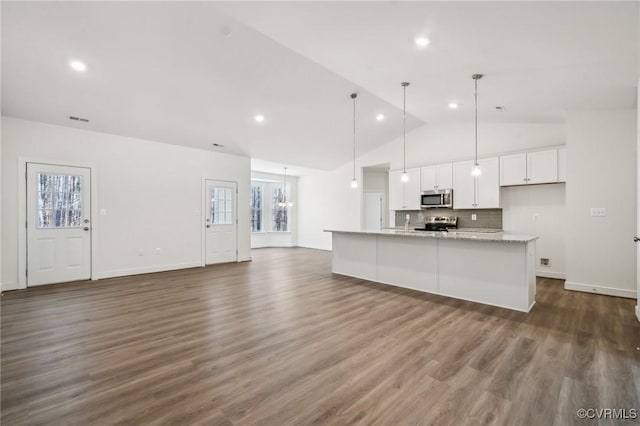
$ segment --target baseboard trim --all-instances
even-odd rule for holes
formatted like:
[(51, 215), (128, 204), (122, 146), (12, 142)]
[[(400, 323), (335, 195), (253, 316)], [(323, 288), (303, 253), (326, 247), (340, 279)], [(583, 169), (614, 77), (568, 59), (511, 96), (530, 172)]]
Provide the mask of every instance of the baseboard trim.
[(128, 269), (105, 271), (94, 274), (94, 279), (102, 279), (136, 275), (169, 271), (183, 269), (202, 267), (201, 262), (190, 262), (186, 263), (163, 265), (148, 267), (132, 268)]
[(637, 299), (637, 291), (600, 286), (566, 281), (564, 287), (567, 290), (579, 291), (584, 292), (598, 294), (635, 299)]
[(302, 245), (301, 245), (297, 245), (296, 247), (304, 248), (309, 249), (319, 250), (326, 251), (332, 251), (332, 248), (313, 247), (312, 246)]
[(640, 322), (640, 304), (638, 305), (636, 305), (635, 310), (636, 317), (639, 322)]
[(17, 282), (11, 282), (7, 283), (2, 283), (0, 284), (0, 288), (1, 292), (16, 290), (18, 290), (19, 289), (18, 284)]
[(565, 280), (566, 278), (566, 274), (561, 272), (545, 271), (537, 270), (536, 272), (536, 276), (540, 277), (556, 279)]

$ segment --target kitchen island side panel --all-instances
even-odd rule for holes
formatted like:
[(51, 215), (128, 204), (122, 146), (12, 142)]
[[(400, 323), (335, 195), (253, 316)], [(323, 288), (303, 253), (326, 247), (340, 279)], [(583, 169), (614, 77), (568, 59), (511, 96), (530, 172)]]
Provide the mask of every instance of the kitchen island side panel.
[(333, 238), (332, 261), (332, 272), (373, 281), (377, 281), (377, 235), (363, 234), (354, 234), (334, 233)]
[(530, 283), (528, 261), (529, 252), (528, 244), (500, 243), (489, 243), (477, 241), (452, 241), (440, 240), (439, 249), (439, 274), (440, 294), (447, 296), (459, 298), (528, 312), (533, 302), (530, 298)]
[(438, 293), (438, 254), (437, 250), (438, 241), (434, 239), (400, 238), (393, 236), (378, 236), (378, 281), (384, 283), (400, 286), (433, 293)]

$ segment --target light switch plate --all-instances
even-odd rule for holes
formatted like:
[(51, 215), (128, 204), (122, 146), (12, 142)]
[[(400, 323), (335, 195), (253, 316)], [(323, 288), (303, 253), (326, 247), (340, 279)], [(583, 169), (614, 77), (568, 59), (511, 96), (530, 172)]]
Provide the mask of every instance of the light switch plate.
[(477, 219), (477, 215), (476, 214), (472, 214), (471, 216), (471, 220), (474, 221), (478, 220)]

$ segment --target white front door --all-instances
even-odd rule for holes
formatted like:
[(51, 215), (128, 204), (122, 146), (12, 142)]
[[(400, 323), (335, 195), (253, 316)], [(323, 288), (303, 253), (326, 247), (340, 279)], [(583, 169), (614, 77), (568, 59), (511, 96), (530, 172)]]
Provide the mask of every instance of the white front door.
[(237, 261), (237, 184), (233, 182), (206, 180), (205, 200), (206, 204), (205, 231), (205, 264), (211, 264)]
[(90, 168), (71, 167), (32, 163), (27, 163), (27, 285), (31, 286), (90, 279), (91, 275), (91, 195)]
[(364, 228), (368, 230), (380, 230), (382, 226), (382, 193), (364, 193)]

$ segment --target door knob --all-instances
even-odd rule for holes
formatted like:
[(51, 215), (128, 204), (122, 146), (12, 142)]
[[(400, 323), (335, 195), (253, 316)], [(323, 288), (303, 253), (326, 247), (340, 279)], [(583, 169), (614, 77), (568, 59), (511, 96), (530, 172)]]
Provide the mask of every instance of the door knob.
[(210, 228), (210, 224), (209, 226), (207, 223), (206, 228)]
[(83, 230), (85, 231), (89, 231), (90, 228), (88, 227), (84, 227)]
[(638, 237), (634, 237), (634, 242), (639, 242), (640, 240), (640, 238)]

